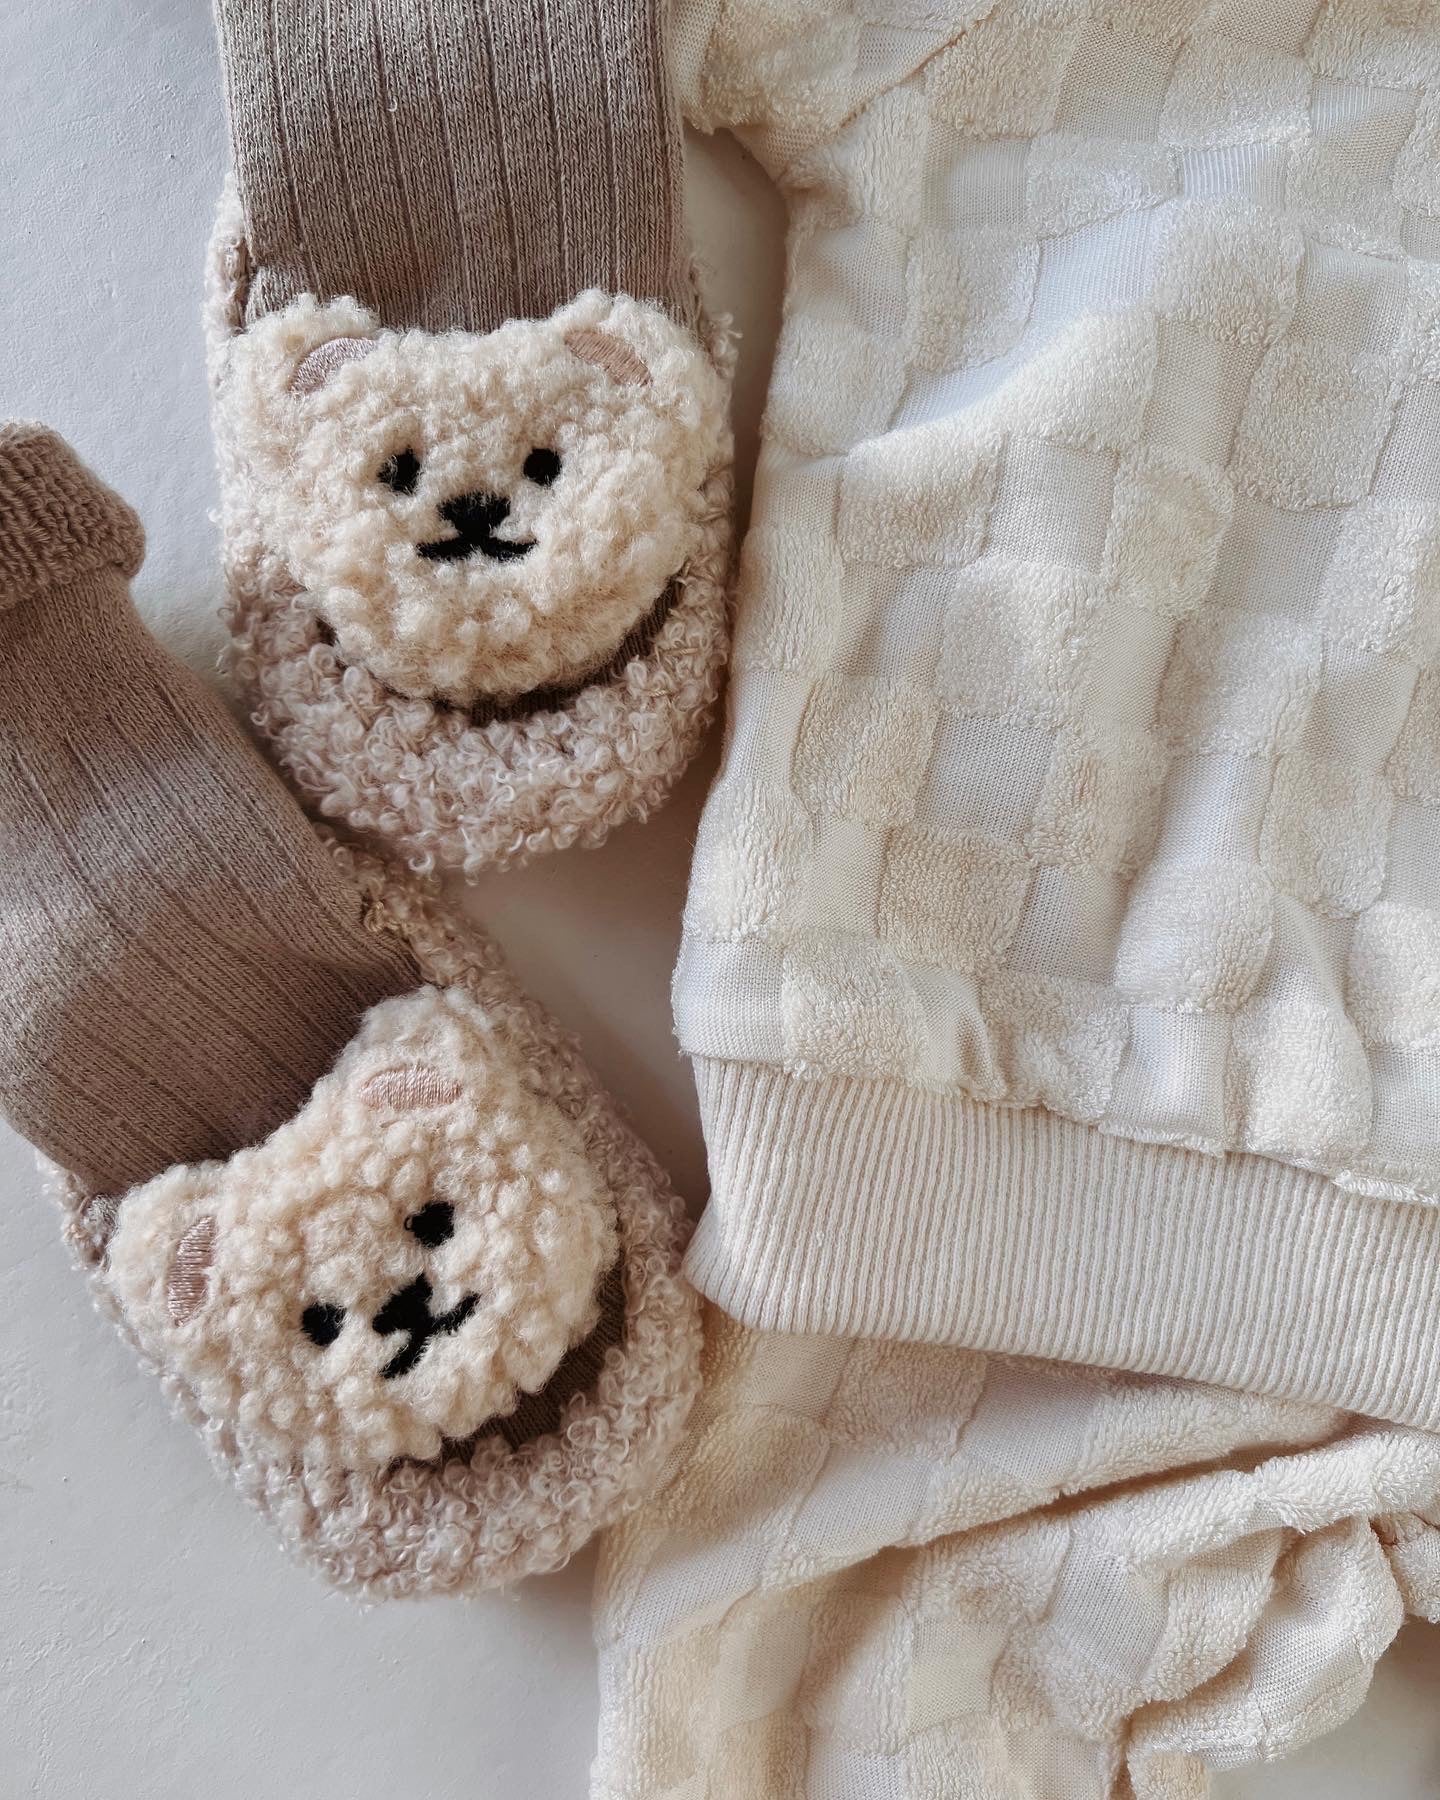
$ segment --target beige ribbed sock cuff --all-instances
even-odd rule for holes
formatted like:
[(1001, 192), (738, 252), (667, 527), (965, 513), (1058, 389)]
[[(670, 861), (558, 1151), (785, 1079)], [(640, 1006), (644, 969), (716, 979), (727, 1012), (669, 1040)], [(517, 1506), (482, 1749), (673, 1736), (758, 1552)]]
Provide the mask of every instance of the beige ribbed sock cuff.
[(329, 6), (284, 6), (277, 0), (217, 0), (233, 150), (251, 264), (247, 323), (304, 294), (356, 296), (388, 326), (487, 331), (508, 317), (544, 316), (588, 286), (659, 302), (688, 318), (692, 303), (680, 222), (682, 151), (679, 118), (666, 67), (662, 0), (336, 0)]
[(16, 420), (0, 423), (0, 569), (4, 578), (0, 606), (8, 609), (29, 593), (77, 580), (99, 567), (113, 567), (125, 580), (135, 576), (144, 557), (144, 534), (138, 517), (120, 496), (90, 473), (63, 440), (42, 424)]
[(8, 848), (0, 884), (0, 1108), (14, 1128), (96, 1191), (117, 1192), (177, 1162), (224, 1155), (265, 1135), (298, 1107), (374, 1001), (418, 984), (409, 956), (365, 928), (358, 896), (343, 880), (300, 812), (209, 691), (150, 637), (135, 614), (126, 586), (142, 555), (141, 525), (121, 499), (87, 472), (60, 438), (35, 425), (0, 426), (0, 831)]

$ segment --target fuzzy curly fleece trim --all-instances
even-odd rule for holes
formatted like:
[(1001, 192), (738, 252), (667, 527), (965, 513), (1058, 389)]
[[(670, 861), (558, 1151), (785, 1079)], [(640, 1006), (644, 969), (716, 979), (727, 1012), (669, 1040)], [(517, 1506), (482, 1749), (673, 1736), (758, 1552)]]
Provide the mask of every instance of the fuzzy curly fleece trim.
[[(400, 1455), (428, 1459), (544, 1387), (564, 1356), (597, 1323), (597, 1284), (617, 1252), (614, 1218), (570, 1119), (532, 1094), (481, 1010), (463, 991), (427, 989), (377, 1005), (300, 1113), (264, 1142), (225, 1161), (173, 1168), (123, 1198), (107, 1264), (116, 1296), (148, 1352), (178, 1369), (209, 1416), (229, 1420), (274, 1450), (341, 1467), (381, 1467)], [(424, 1211), (443, 1220), (443, 1241), (428, 1242)]]
[[(541, 678), (548, 686), (494, 712), (453, 705), (441, 679), (425, 683), (427, 697), (408, 697), (323, 610), (266, 509), (266, 485), (235, 422), (236, 361), (252, 334), (239, 335), (244, 275), (233, 194), (226, 192), (212, 246), (207, 294), (207, 326), (223, 504), (231, 671), (249, 704), (251, 718), (304, 802), (314, 811), (399, 852), (418, 873), (453, 866), (471, 878), (488, 867), (517, 865), (549, 849), (598, 845), (615, 825), (654, 811), (697, 749), (715, 706), (728, 639), (727, 591), (731, 548), (731, 441), (723, 416), (734, 351), (723, 324), (708, 331), (708, 357), (684, 353), (711, 369), (703, 384), (709, 463), (688, 493), (680, 549), (652, 559), (661, 573), (619, 605), (584, 612), (586, 632), (534, 658), (532, 671), (559, 654)], [(317, 397), (360, 394), (376, 357), (439, 356), (443, 340), (406, 334), (358, 358), (339, 354)], [(622, 409), (642, 404), (666, 358), (649, 349), (651, 383), (627, 382), (570, 351), (556, 361)], [(616, 671), (610, 659), (666, 589), (668, 572), (675, 603)], [(537, 506), (558, 506), (569, 467), (565, 455), (555, 485), (530, 495), (508, 466), (494, 474)], [(504, 563), (471, 556), (453, 569), (484, 561), (483, 579), (522, 579), (540, 551)], [(422, 461), (416, 496), (403, 505), (433, 508), (442, 482)], [(538, 447), (528, 426), (511, 442), (510, 461)], [(415, 539), (391, 537), (389, 523), (378, 534), (414, 562)], [(586, 295), (581, 310), (635, 306)], [(523, 539), (529, 531), (507, 517), (497, 533)], [(522, 328), (550, 343), (557, 321)], [(682, 335), (657, 314), (646, 329)], [(450, 693), (471, 692), (451, 671)], [(385, 437), (372, 450), (408, 448)], [(523, 654), (544, 647), (533, 632)], [(394, 415), (385, 427), (410, 437)], [(676, 348), (675, 379), (688, 364)]]
[[(105, 1269), (105, 1246), (123, 1232), (124, 1205), (89, 1196), (59, 1171), (50, 1172), (73, 1252), (92, 1272), (97, 1300), (135, 1344), (177, 1409), (198, 1428), (214, 1464), (271, 1523), (286, 1547), (338, 1585), (376, 1598), (495, 1587), (560, 1566), (595, 1533), (629, 1512), (653, 1491), (680, 1435), (698, 1387), (700, 1335), (697, 1298), (678, 1272), (688, 1227), (682, 1207), (651, 1153), (625, 1124), (567, 1036), (515, 983), (492, 940), (439, 907), (431, 889), (359, 851), (329, 842), (338, 864), (360, 886), (368, 924), (406, 944), (426, 981), (448, 995), (460, 994), (482, 1012), (507, 1060), (522, 1068), (535, 1103), (569, 1119), (617, 1227), (623, 1307), (617, 1341), (602, 1350), (597, 1378), (561, 1401), (554, 1427), (513, 1446), (502, 1429), (488, 1428), (428, 1461), (403, 1456), (380, 1468), (346, 1469), (285, 1453), (244, 1423), (210, 1414), (178, 1366), (153, 1354), (119, 1307)], [(588, 1340), (559, 1366), (556, 1382), (587, 1353)], [(615, 1326), (603, 1318), (592, 1338), (607, 1341)]]

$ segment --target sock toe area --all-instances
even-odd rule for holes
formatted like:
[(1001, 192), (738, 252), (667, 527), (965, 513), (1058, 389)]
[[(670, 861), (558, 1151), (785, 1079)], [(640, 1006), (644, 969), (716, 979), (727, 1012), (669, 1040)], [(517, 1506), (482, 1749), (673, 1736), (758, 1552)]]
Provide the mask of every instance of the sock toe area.
[(11, 420), (0, 422), (0, 613), (16, 604), (25, 594), (68, 583), (103, 566), (117, 567), (127, 579), (136, 573), (144, 556), (144, 534), (138, 517), (122, 498), (93, 474), (60, 435), (38, 422)]

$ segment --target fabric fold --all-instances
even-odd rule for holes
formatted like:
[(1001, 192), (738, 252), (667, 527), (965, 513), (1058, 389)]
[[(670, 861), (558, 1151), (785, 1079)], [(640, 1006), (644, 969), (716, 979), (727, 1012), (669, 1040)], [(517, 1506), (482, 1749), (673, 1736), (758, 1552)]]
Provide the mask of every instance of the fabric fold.
[(1374, 1666), (1407, 1614), (1440, 1615), (1432, 1503), (1440, 1484), (1440, 1437), (1356, 1419), (1338, 1411), (1177, 1382), (925, 1345), (749, 1331), (710, 1309), (702, 1398), (668, 1489), (607, 1537), (596, 1588), (603, 1713), (592, 1800), (802, 1800), (837, 1793), (885, 1794), (888, 1800), (1014, 1800), (1020, 1793), (1090, 1800), (1199, 1800), (1209, 1772), (1279, 1757), (1342, 1722), (1363, 1700)]

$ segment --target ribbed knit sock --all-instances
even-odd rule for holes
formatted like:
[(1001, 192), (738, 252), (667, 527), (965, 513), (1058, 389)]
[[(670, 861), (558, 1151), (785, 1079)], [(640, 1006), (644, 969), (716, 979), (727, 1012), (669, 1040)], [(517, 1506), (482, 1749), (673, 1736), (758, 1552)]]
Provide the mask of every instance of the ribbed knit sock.
[(0, 425), (0, 829), (6, 845), (0, 889), (0, 1107), (15, 1129), (96, 1192), (116, 1193), (177, 1162), (221, 1156), (261, 1138), (296, 1110), (374, 1002), (419, 984), (407, 954), (365, 928), (359, 903), (277, 778), (245, 742), (217, 699), (144, 630), (127, 591), (144, 553), (140, 523), (121, 499), (92, 476), (59, 437), (38, 425)]
[(329, 6), (283, 6), (276, 0), (217, 0), (235, 162), (251, 263), (247, 324), (304, 294), (353, 294), (387, 326), (487, 331), (509, 317), (544, 316), (588, 286), (659, 302), (687, 318), (692, 304), (680, 220), (682, 153), (679, 121), (666, 71), (662, 0), (334, 0)]
[[(682, 222), (683, 144), (666, 43), (669, 0), (328, 0), (324, 7), (216, 0), (234, 166), (217, 227), (207, 320), (225, 515), (233, 669), (258, 729), (308, 806), (420, 867), (457, 866), (469, 876), (555, 848), (598, 843), (616, 823), (652, 812), (700, 744), (727, 643), (730, 477), (728, 332), (705, 316)], [(339, 434), (327, 447), (310, 434), (328, 418)]]

